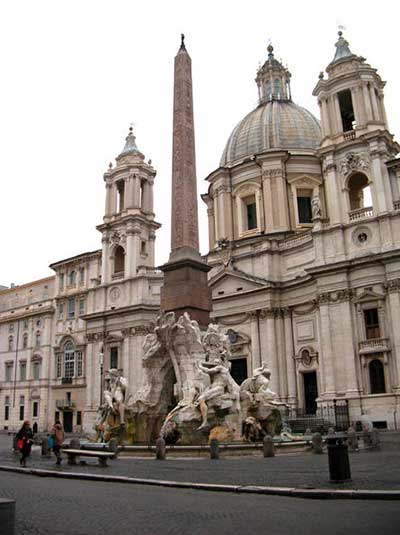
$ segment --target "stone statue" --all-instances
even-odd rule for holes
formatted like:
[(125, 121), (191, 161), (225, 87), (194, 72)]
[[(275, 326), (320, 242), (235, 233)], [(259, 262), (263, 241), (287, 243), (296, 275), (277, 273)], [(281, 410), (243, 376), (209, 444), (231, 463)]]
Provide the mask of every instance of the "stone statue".
[(109, 379), (106, 388), (103, 393), (104, 401), (103, 405), (99, 407), (98, 415), (94, 427), (96, 431), (96, 440), (107, 441), (113, 436), (121, 431), (121, 428), (125, 426), (125, 413), (126, 407), (129, 401), (128, 386), (128, 382), (126, 378), (121, 375), (116, 369), (109, 369)]
[(312, 219), (317, 219), (321, 218), (322, 214), (321, 205), (319, 196), (314, 196), (311, 201), (312, 213)]
[(205, 429), (208, 425), (208, 415), (209, 407), (216, 406), (222, 409), (228, 409), (234, 406), (236, 408), (239, 402), (239, 386), (235, 383), (230, 374), (229, 367), (220, 360), (220, 362), (211, 361), (201, 362), (197, 365), (203, 373), (209, 375), (211, 384), (201, 393), (193, 405), (199, 407), (202, 417), (202, 423), (198, 430)]
[(264, 362), (261, 367), (255, 369), (251, 378), (247, 379), (241, 384), (240, 389), (242, 417), (242, 432), (245, 440), (262, 440), (264, 435), (269, 434), (273, 436), (281, 431), (282, 427), (282, 423), (281, 410), (287, 406), (277, 399), (277, 394), (272, 391), (269, 387), (271, 373)]

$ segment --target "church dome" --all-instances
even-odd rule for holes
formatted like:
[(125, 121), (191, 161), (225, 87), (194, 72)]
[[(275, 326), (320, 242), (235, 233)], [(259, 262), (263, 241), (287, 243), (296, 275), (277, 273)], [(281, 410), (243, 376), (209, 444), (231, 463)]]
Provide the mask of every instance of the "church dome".
[(224, 165), (254, 154), (258, 154), (270, 149), (316, 149), (321, 141), (321, 130), (319, 122), (310, 112), (288, 100), (273, 100), (261, 104), (237, 124), (229, 138), (222, 156), (220, 164)]
[(290, 87), (290, 73), (280, 62), (275, 59), (271, 44), (268, 48), (268, 58), (262, 67), (258, 70), (256, 80), (259, 96), (259, 106), (244, 117), (234, 129), (228, 140), (220, 162), (221, 166), (270, 149), (317, 149), (322, 138), (320, 123), (310, 112), (292, 102)]

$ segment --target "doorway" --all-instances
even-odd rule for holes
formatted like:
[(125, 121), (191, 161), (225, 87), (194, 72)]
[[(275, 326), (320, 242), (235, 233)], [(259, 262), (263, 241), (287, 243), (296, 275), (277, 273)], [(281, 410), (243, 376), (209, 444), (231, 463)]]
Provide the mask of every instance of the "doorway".
[(71, 411), (64, 411), (63, 414), (63, 423), (64, 431), (67, 433), (71, 433), (73, 430), (73, 412)]
[(305, 410), (306, 414), (315, 414), (317, 409), (317, 405), (316, 400), (318, 396), (317, 377), (315, 372), (303, 373), (304, 387), (304, 402)]

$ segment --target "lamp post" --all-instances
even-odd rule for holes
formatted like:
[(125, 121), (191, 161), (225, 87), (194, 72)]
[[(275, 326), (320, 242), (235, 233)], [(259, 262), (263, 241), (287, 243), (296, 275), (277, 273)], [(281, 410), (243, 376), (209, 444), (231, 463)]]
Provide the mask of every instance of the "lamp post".
[(102, 348), (100, 353), (99, 354), (100, 374), (100, 406), (102, 406), (103, 400), (103, 375), (104, 357), (103, 348)]

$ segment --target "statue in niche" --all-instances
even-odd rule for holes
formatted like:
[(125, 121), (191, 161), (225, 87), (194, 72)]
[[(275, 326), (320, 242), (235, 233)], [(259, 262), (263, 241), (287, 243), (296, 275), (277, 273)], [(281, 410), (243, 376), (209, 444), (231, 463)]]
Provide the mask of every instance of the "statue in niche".
[(321, 218), (322, 214), (321, 204), (319, 196), (314, 196), (311, 201), (312, 214), (312, 218), (313, 220)]

